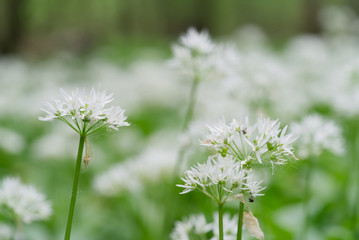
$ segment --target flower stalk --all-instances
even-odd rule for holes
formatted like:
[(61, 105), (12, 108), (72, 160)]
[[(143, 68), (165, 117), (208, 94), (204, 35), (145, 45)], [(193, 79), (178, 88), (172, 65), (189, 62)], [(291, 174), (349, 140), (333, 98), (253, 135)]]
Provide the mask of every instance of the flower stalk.
[(188, 127), (189, 122), (192, 120), (192, 119), (196, 97), (198, 87), (199, 79), (200, 79), (198, 75), (198, 74), (195, 76), (194, 77), (192, 83), (189, 97), (189, 101), (186, 113), (183, 124), (182, 131), (185, 131)]
[(23, 229), (23, 223), (21, 218), (17, 217), (15, 221), (15, 227), (14, 229), (13, 240), (24, 240)]
[(218, 220), (219, 224), (219, 240), (223, 240), (223, 203), (219, 202), (218, 205), (218, 214), (219, 212), (218, 216), (219, 220), (218, 218), (219, 222)]
[(242, 238), (243, 221), (243, 215), (244, 207), (244, 203), (242, 201), (238, 201), (240, 202), (239, 206), (238, 219), (237, 236), (237, 240), (241, 240)]
[(71, 231), (73, 218), (76, 201), (78, 188), (79, 182), (80, 174), (82, 159), (83, 152), (86, 136), (81, 134), (80, 137), (78, 151), (76, 163), (74, 179), (73, 183), (72, 194), (71, 198), (69, 211), (67, 224), (65, 236), (64, 240), (69, 240), (71, 235)]

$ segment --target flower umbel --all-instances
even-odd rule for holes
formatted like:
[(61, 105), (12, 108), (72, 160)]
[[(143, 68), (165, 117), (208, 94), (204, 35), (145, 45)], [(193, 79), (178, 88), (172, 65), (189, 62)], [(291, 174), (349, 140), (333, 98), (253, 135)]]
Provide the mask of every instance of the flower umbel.
[(192, 215), (187, 218), (181, 221), (177, 221), (175, 224), (175, 227), (170, 236), (172, 240), (190, 240), (194, 238), (192, 237), (202, 237), (202, 238), (206, 236), (206, 234), (212, 230), (212, 226), (206, 222), (204, 215)]
[(118, 106), (114, 106), (106, 109), (107, 104), (113, 101), (113, 94), (107, 94), (106, 91), (97, 91), (92, 88), (89, 94), (82, 90), (77, 89), (73, 92), (69, 93), (62, 89), (61, 90), (62, 99), (54, 99), (52, 103), (47, 103), (41, 110), (48, 114), (44, 117), (39, 117), (39, 120), (44, 121), (50, 121), (55, 119), (59, 119), (69, 125), (74, 130), (80, 134), (87, 136), (100, 129), (107, 128), (117, 129), (122, 126), (130, 126), (126, 121), (127, 117), (124, 114), (125, 111)]
[(230, 124), (226, 124), (223, 119), (217, 126), (208, 126), (210, 133), (205, 141), (203, 141), (202, 145), (212, 147), (223, 156), (232, 155), (245, 168), (250, 169), (252, 164), (265, 164), (269, 163), (273, 166), (276, 164), (282, 164), (286, 163), (288, 159), (292, 158), (296, 159), (294, 155), (292, 145), (296, 138), (290, 134), (286, 134), (287, 126), (281, 129), (279, 120), (273, 120), (261, 116), (254, 125), (249, 125), (248, 118), (241, 122), (234, 119)]
[(334, 122), (330, 120), (325, 119), (318, 115), (309, 115), (304, 118), (301, 122), (295, 123), (291, 126), (292, 132), (300, 137), (297, 143), (298, 151), (300, 157), (306, 158), (316, 156), (318, 156), (325, 150), (329, 151), (337, 155), (342, 155), (344, 152), (344, 141), (342, 136), (340, 127)]
[(21, 220), (26, 223), (30, 223), (33, 221), (46, 219), (50, 216), (52, 212), (52, 208), (50, 203), (46, 200), (44, 195), (36, 190), (33, 186), (27, 185), (23, 185), (18, 178), (11, 177), (7, 177), (1, 182), (0, 191), (0, 204), (1, 208), (11, 212), (8, 214), (14, 214), (16, 218), (22, 219)]
[(193, 28), (189, 28), (186, 34), (182, 35), (180, 38), (179, 43), (174, 45), (172, 49), (174, 57), (170, 62), (171, 65), (182, 72), (186, 75), (195, 78), (203, 78), (203, 75), (209, 71), (213, 66), (213, 62), (212, 55), (216, 46), (211, 39), (207, 31), (202, 31), (200, 32)]
[[(218, 218), (218, 213), (215, 213), (213, 217), (214, 221), (212, 222), (207, 222), (204, 215), (191, 215), (183, 220), (175, 222), (175, 227), (171, 234), (171, 240), (182, 240), (201, 239), (205, 239), (218, 240), (219, 236), (218, 225), (219, 225)], [(224, 240), (234, 240), (236, 237), (237, 223), (236, 221), (237, 215), (231, 216), (228, 214), (224, 214), (223, 219), (224, 231)]]
[(232, 156), (228, 155), (224, 157), (218, 154), (217, 155), (209, 157), (206, 163), (202, 164), (198, 164), (185, 172), (185, 177), (181, 179), (184, 181), (184, 185), (178, 185), (176, 186), (186, 188), (180, 193), (183, 194), (196, 190), (200, 191), (218, 203), (224, 203), (231, 200), (236, 194), (245, 193), (252, 197), (263, 195), (259, 192), (265, 189), (259, 185), (261, 181), (255, 181), (252, 170), (242, 169), (240, 162), (236, 161)]
[(53, 103), (47, 103), (45, 108), (41, 109), (48, 115), (44, 117), (39, 117), (39, 120), (46, 121), (50, 121), (54, 119), (58, 119), (64, 122), (79, 134), (80, 137), (73, 184), (68, 218), (64, 240), (70, 240), (72, 224), (76, 201), (79, 182), (82, 158), (85, 143), (86, 141), (86, 152), (83, 160), (86, 167), (89, 162), (92, 158), (92, 151), (87, 138), (91, 134), (101, 129), (108, 128), (117, 129), (122, 126), (128, 126), (124, 112), (119, 106), (114, 106), (106, 109), (107, 104), (113, 101), (112, 94), (107, 94), (106, 91), (97, 91), (93, 88), (88, 95), (84, 90), (77, 89), (70, 94), (61, 88), (62, 99), (57, 99), (53, 100)]

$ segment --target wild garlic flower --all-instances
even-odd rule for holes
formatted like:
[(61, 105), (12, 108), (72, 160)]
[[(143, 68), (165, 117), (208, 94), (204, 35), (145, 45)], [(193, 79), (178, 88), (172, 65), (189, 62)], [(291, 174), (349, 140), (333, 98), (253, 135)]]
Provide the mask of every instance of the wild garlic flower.
[[(182, 220), (175, 223), (175, 227), (171, 234), (171, 240), (181, 240), (204, 239), (219, 240), (218, 221), (218, 212), (213, 215), (214, 222), (207, 222), (204, 215), (192, 215)], [(237, 214), (232, 217), (228, 214), (224, 214), (223, 216), (224, 236), (224, 240), (235, 240), (237, 232), (237, 222), (238, 218)]]
[(120, 195), (124, 192), (141, 190), (145, 184), (151, 184), (161, 182), (172, 174), (175, 164), (176, 156), (174, 155), (175, 151), (171, 150), (171, 147), (167, 146), (160, 146), (156, 143), (152, 143), (140, 154), (138, 156), (132, 157), (126, 160), (111, 166), (110, 169), (96, 176), (93, 185), (96, 191), (105, 196), (113, 196)]
[(39, 192), (32, 186), (28, 185), (24, 185), (20, 182), (19, 178), (7, 177), (1, 182), (0, 191), (0, 205), (3, 210), (11, 216), (15, 215), (14, 217), (21, 219), (24, 223), (30, 223), (33, 221), (46, 219), (50, 216), (52, 212), (52, 208), (50, 203), (46, 200), (45, 195)]
[[(234, 215), (232, 218), (229, 214), (224, 214), (223, 217), (223, 231), (224, 237), (223, 235), (224, 240), (236, 240), (237, 238), (238, 217), (237, 215)], [(212, 236), (211, 240), (219, 240), (219, 230), (218, 225), (219, 227), (218, 217), (218, 213), (215, 213), (214, 216), (214, 221), (212, 224), (213, 234), (213, 238)]]
[(218, 154), (209, 157), (206, 163), (202, 164), (199, 163), (194, 167), (189, 170), (185, 171), (185, 177), (180, 179), (185, 183), (182, 185), (176, 185), (185, 189), (180, 194), (184, 194), (194, 190), (198, 190), (217, 202), (220, 203), (224, 203), (231, 200), (236, 194), (243, 193), (247, 194), (250, 198), (262, 195), (260, 192), (265, 188), (260, 187), (261, 181), (256, 181), (253, 176), (253, 172), (242, 168), (240, 162), (236, 161), (231, 155), (222, 156)]
[(93, 88), (89, 94), (82, 90), (77, 89), (73, 92), (69, 93), (62, 89), (60, 90), (63, 99), (54, 99), (52, 103), (46, 103), (44, 108), (40, 109), (47, 114), (45, 117), (39, 117), (39, 120), (44, 121), (50, 121), (55, 119), (59, 119), (69, 125), (74, 130), (80, 134), (84, 135), (88, 135), (102, 128), (108, 128), (117, 129), (122, 126), (126, 126), (130, 125), (126, 121), (125, 111), (118, 106), (113, 106), (109, 108), (105, 108), (107, 104), (113, 101), (113, 94), (107, 94), (106, 91), (97, 91)]
[(14, 231), (13, 227), (10, 226), (5, 224), (0, 223), (0, 240), (9, 240), (13, 239)]
[(206, 31), (199, 32), (193, 28), (189, 28), (186, 34), (180, 37), (179, 44), (175, 44), (172, 49), (174, 56), (170, 63), (174, 68), (178, 69), (188, 76), (196, 78), (200, 78), (202, 74), (206, 72), (211, 68), (212, 62), (211, 54), (212, 54), (216, 45), (212, 41), (209, 35)]
[(192, 54), (207, 54), (212, 52), (215, 46), (212, 41), (207, 31), (198, 32), (195, 28), (191, 27), (192, 28), (189, 28), (186, 34), (181, 36), (180, 39), (180, 44), (185, 47), (189, 49), (194, 53)]
[(344, 152), (344, 141), (342, 136), (340, 127), (334, 122), (330, 120), (325, 119), (318, 115), (310, 115), (306, 117), (300, 122), (293, 124), (291, 127), (291, 131), (295, 134), (299, 136), (299, 138), (296, 145), (297, 145), (298, 153), (300, 157), (305, 158), (313, 156), (318, 156), (325, 150), (329, 151), (337, 155), (342, 155)]
[(109, 170), (95, 177), (93, 184), (95, 190), (102, 195), (110, 197), (120, 195), (124, 192), (130, 191), (134, 192), (142, 188), (142, 186), (139, 180), (135, 176), (134, 178), (132, 174), (129, 170), (125, 165), (116, 165)]
[(205, 218), (204, 215), (192, 215), (187, 218), (181, 221), (177, 221), (175, 224), (175, 227), (170, 236), (172, 240), (190, 240), (194, 238), (195, 237), (200, 237), (205, 238), (207, 233), (211, 231), (212, 229), (212, 225), (207, 223)]
[(253, 126), (249, 124), (248, 118), (246, 118), (241, 122), (234, 119), (230, 124), (226, 124), (223, 120), (214, 126), (208, 126), (210, 132), (202, 143), (204, 145), (213, 148), (224, 157), (228, 155), (233, 156), (236, 160), (240, 162), (243, 167), (249, 169), (252, 164), (266, 164), (270, 163), (272, 167), (276, 164), (284, 164), (291, 158), (295, 158), (292, 145), (296, 138), (291, 134), (286, 134), (287, 130), (287, 125), (281, 130), (279, 120), (273, 120), (261, 116)]

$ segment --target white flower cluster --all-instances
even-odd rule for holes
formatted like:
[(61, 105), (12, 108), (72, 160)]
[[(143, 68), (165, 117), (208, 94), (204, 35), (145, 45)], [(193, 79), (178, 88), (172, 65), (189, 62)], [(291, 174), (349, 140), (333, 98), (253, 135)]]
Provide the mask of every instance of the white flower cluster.
[(318, 115), (309, 115), (304, 118), (300, 123), (294, 123), (291, 127), (291, 131), (296, 135), (300, 137), (296, 143), (298, 151), (299, 156), (303, 158), (307, 158), (313, 156), (318, 156), (325, 150), (329, 151), (337, 155), (342, 155), (344, 152), (344, 141), (342, 136), (340, 127), (336, 125), (334, 121), (327, 120), (322, 117)]
[(12, 239), (14, 234), (14, 230), (11, 226), (4, 224), (0, 224), (0, 239), (3, 240), (10, 240)]
[[(223, 235), (224, 240), (236, 240), (237, 238), (236, 234), (237, 234), (238, 221), (238, 217), (239, 216), (235, 215), (232, 217), (228, 214), (224, 214), (223, 217), (223, 229), (224, 237)], [(218, 240), (220, 239), (219, 234), (219, 227), (218, 229), (219, 224), (218, 219), (218, 213), (215, 213), (214, 216), (214, 222), (212, 223), (213, 231), (214, 236), (210, 239), (213, 240)]]
[(212, 60), (211, 55), (214, 51), (215, 45), (212, 41), (209, 35), (206, 31), (198, 32), (195, 28), (190, 28), (184, 36), (183, 34), (180, 38), (179, 44), (174, 45), (172, 49), (174, 57), (170, 62), (172, 66), (178, 69), (186, 75), (195, 78), (200, 78), (202, 74), (210, 69), (212, 64)]
[(39, 120), (46, 121), (50, 121), (56, 119), (63, 121), (80, 134), (88, 135), (102, 128), (108, 127), (110, 128), (117, 129), (122, 126), (127, 126), (130, 124), (126, 122), (126, 117), (123, 110), (118, 106), (113, 106), (109, 108), (104, 107), (113, 100), (112, 94), (107, 94), (106, 91), (97, 91), (93, 88), (88, 95), (84, 90), (77, 89), (70, 94), (61, 88), (62, 99), (54, 99), (52, 103), (48, 103), (41, 110), (48, 114), (44, 117), (39, 117)]
[(105, 196), (112, 196), (119, 195), (126, 191), (139, 191), (142, 187), (143, 183), (155, 183), (160, 179), (164, 178), (173, 172), (176, 158), (175, 159), (174, 151), (172, 151), (167, 148), (156, 146), (152, 144), (144, 152), (137, 156), (115, 165), (108, 170), (96, 177), (93, 184), (96, 191)]
[(185, 177), (182, 179), (185, 185), (178, 185), (176, 186), (185, 188), (181, 195), (195, 190), (199, 190), (212, 199), (219, 203), (224, 203), (232, 199), (236, 194), (243, 193), (247, 193), (250, 197), (254, 197), (264, 195), (259, 193), (265, 188), (260, 186), (261, 181), (257, 181), (253, 175), (252, 171), (245, 169), (243, 169), (240, 162), (235, 160), (232, 156), (228, 155), (224, 157), (218, 154), (209, 157), (206, 163), (202, 164), (198, 163), (197, 166), (193, 167), (189, 170), (185, 171)]
[(292, 145), (297, 138), (290, 134), (286, 134), (287, 130), (287, 125), (281, 130), (279, 120), (273, 120), (261, 116), (254, 125), (249, 125), (248, 118), (241, 122), (234, 119), (230, 124), (226, 124), (223, 120), (214, 126), (208, 126), (210, 132), (202, 144), (206, 146), (212, 147), (223, 156), (231, 155), (246, 168), (250, 168), (252, 164), (264, 164), (271, 163), (272, 167), (275, 164), (283, 164), (287, 162), (289, 158), (295, 158)]
[[(207, 236), (210, 236), (211, 240), (219, 240), (218, 224), (219, 226), (218, 219), (218, 214), (216, 213), (213, 217), (215, 222), (208, 223), (203, 215), (192, 215), (182, 221), (178, 221), (175, 223), (175, 227), (171, 234), (171, 240), (180, 240), (203, 239), (208, 239)], [(224, 214), (223, 218), (224, 232), (224, 240), (232, 240), (236, 239), (237, 227), (237, 217), (235, 214), (232, 218), (229, 214)]]
[(211, 231), (212, 229), (212, 225), (207, 223), (205, 218), (204, 215), (192, 215), (182, 221), (179, 221), (175, 222), (175, 227), (171, 234), (171, 239), (174, 240), (189, 240), (194, 239), (190, 237), (194, 235), (196, 236), (200, 236), (205, 237), (207, 233)]
[(93, 183), (93, 186), (96, 191), (102, 195), (107, 196), (115, 196), (127, 191), (136, 191), (140, 189), (141, 185), (137, 179), (133, 177), (131, 173), (129, 172), (127, 167), (121, 164), (114, 166), (109, 170), (97, 176), (96, 177)]
[(33, 186), (23, 185), (18, 178), (8, 177), (1, 182), (0, 191), (0, 204), (1, 208), (5, 210), (10, 211), (10, 214), (15, 214), (15, 217), (20, 219), (26, 223), (30, 223), (33, 221), (46, 219), (50, 216), (52, 212), (52, 208), (50, 203), (46, 199), (44, 195), (36, 190)]

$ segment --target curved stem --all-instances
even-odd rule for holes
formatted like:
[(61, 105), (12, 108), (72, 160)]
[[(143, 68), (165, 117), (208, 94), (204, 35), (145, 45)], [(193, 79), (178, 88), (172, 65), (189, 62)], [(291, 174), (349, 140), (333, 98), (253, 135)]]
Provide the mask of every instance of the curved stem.
[[(188, 127), (188, 125), (192, 118), (195, 102), (198, 85), (199, 81), (199, 77), (197, 76), (196, 75), (193, 79), (193, 80), (190, 92), (189, 101), (186, 114), (184, 120), (184, 122), (182, 128), (182, 134)], [(185, 146), (181, 146), (179, 150), (175, 164), (174, 171), (174, 176), (177, 176), (177, 172), (180, 167), (180, 165), (182, 162), (185, 152), (186, 148)]]
[(193, 80), (190, 92), (189, 101), (189, 102), (183, 125), (182, 130), (183, 131), (185, 131), (187, 129), (188, 125), (192, 118), (194, 108), (197, 89), (199, 81), (199, 77), (197, 76), (196, 75), (193, 79)]
[(72, 224), (76, 200), (80, 174), (82, 160), (82, 156), (84, 147), (84, 144), (86, 136), (82, 135), (80, 135), (79, 145), (78, 149), (78, 153), (76, 163), (74, 179), (73, 183), (72, 194), (71, 198), (69, 211), (67, 224), (65, 236), (64, 240), (68, 240), (70, 239)]
[(243, 226), (242, 228), (243, 223), (243, 219), (244, 203), (242, 201), (238, 201), (240, 202), (239, 206), (238, 219), (237, 236), (237, 240), (241, 240), (242, 238), (242, 232)]
[(223, 203), (218, 203), (218, 214), (219, 212), (218, 216), (219, 220), (218, 218), (219, 226), (219, 240), (223, 240)]

